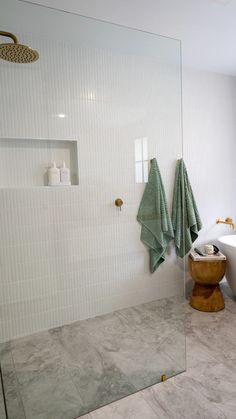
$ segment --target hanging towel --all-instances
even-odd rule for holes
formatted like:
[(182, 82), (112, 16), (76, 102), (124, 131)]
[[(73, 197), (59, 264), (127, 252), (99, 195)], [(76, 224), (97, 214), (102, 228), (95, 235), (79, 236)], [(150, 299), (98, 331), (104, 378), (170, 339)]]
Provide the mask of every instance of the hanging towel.
[(141, 235), (141, 241), (148, 247), (150, 255), (150, 270), (152, 274), (165, 259), (165, 255), (168, 243), (174, 236), (171, 221), (168, 213), (165, 193), (160, 172), (156, 159), (154, 158), (151, 163), (148, 181), (142, 198), (138, 212), (137, 219), (142, 226)]
[(174, 231), (176, 252), (178, 256), (183, 257), (190, 251), (193, 243), (198, 238), (198, 232), (202, 229), (202, 224), (189, 180), (186, 168), (183, 159), (179, 159), (177, 163), (175, 175), (175, 180), (172, 211), (172, 223)]

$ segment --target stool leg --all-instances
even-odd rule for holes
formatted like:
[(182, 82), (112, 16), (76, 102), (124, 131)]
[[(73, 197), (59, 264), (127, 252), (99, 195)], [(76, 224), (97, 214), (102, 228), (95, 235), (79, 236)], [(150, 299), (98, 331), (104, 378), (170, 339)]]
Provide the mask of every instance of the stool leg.
[(201, 311), (210, 312), (214, 312), (222, 310), (225, 306), (223, 296), (219, 285), (206, 285), (195, 283), (190, 300), (190, 305), (194, 308)]

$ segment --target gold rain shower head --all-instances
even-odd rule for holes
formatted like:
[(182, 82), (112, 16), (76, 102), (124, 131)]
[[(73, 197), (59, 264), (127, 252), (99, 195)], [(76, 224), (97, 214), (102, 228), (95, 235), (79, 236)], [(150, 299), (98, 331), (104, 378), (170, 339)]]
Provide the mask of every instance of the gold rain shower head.
[(0, 59), (16, 63), (30, 63), (35, 61), (38, 60), (39, 56), (38, 52), (25, 45), (19, 44), (17, 39), (15, 35), (9, 32), (1, 31), (0, 32), (0, 36), (9, 37), (13, 40), (13, 43), (0, 43)]

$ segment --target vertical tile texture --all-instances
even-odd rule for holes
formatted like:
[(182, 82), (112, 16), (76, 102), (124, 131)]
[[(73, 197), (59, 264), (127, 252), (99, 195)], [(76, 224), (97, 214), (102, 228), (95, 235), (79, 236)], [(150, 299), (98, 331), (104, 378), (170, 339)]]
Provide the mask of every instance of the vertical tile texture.
[[(176, 158), (181, 157), (182, 149), (180, 120), (181, 116), (180, 77), (179, 68), (165, 58), (155, 59), (140, 54), (83, 45), (34, 37), (21, 33), (21, 39), (40, 50), (40, 60), (31, 66), (23, 66), (0, 62), (1, 84), (0, 121), (0, 164), (1, 168), (0, 191), (0, 342), (56, 326), (160, 298), (183, 293), (183, 273), (181, 264), (177, 262), (172, 244), (169, 249), (165, 263), (152, 276), (149, 272), (148, 252), (140, 242), (140, 227), (136, 220), (136, 216), (144, 185), (135, 183), (135, 138), (148, 137), (149, 158), (157, 157), (162, 173), (170, 207)], [(79, 185), (61, 189), (32, 186), (26, 175), (32, 176), (32, 160), (29, 161), (28, 146), (24, 142), (17, 155), (13, 146), (11, 161), (6, 143), (8, 138), (37, 139), (78, 139), (78, 159)], [(36, 148), (33, 161), (42, 167), (53, 159), (53, 153), (49, 151), (48, 158)], [(124, 205), (121, 212), (114, 205), (114, 200), (119, 197), (123, 199)], [(65, 118), (55, 117), (59, 113), (67, 114)], [(7, 148), (7, 159), (2, 153)]]

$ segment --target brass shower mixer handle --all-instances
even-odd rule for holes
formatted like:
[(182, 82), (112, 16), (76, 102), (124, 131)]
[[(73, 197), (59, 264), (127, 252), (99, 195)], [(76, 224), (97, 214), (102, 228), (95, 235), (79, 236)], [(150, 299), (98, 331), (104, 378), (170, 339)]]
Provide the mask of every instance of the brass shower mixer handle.
[(115, 201), (115, 204), (119, 209), (120, 207), (120, 211), (123, 204), (123, 200), (121, 198), (117, 198)]

